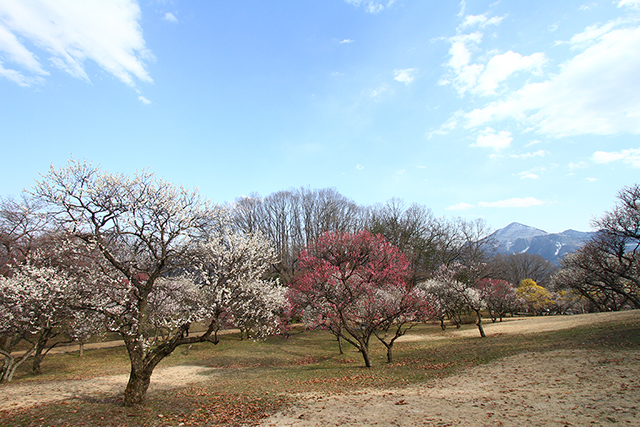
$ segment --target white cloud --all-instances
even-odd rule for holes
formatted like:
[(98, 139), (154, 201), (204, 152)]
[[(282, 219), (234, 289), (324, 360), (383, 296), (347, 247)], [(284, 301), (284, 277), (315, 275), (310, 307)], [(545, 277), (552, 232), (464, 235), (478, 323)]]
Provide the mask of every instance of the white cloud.
[(357, 164), (356, 167), (357, 170), (363, 170), (366, 168), (363, 165), (359, 164)]
[(480, 202), (478, 205), (485, 208), (525, 208), (538, 205), (542, 205), (546, 203), (545, 202), (533, 197), (528, 197), (524, 198), (515, 198), (494, 202)]
[(580, 6), (579, 9), (583, 11), (587, 11), (593, 9), (591, 8), (597, 7), (597, 4), (593, 2), (589, 3), (587, 3)]
[(163, 19), (169, 22), (176, 23), (178, 22), (178, 20), (176, 16), (172, 13), (168, 12), (164, 15)]
[(549, 154), (549, 152), (544, 150), (540, 150), (533, 152), (529, 152), (521, 154), (513, 154), (508, 157), (522, 159), (526, 159), (534, 157), (543, 157), (548, 154)]
[(598, 181), (598, 179), (594, 177), (588, 177), (590, 178), (585, 178), (585, 181), (589, 182), (593, 182)]
[(624, 6), (636, 9), (639, 8), (640, 8), (640, 0), (620, 0), (618, 3), (618, 7), (624, 7)]
[(581, 162), (573, 163), (575, 162), (570, 162), (568, 166), (571, 171), (578, 169), (585, 169), (589, 167), (589, 164), (586, 162)]
[(140, 95), (138, 98), (142, 103), (147, 105), (152, 103), (150, 102), (152, 101), (150, 101), (146, 98), (145, 97)]
[(410, 68), (406, 69), (398, 69), (394, 70), (394, 80), (404, 83), (408, 85), (414, 81), (415, 77), (416, 70), (413, 68)]
[(617, 161), (622, 161), (630, 165), (635, 168), (640, 168), (640, 149), (635, 149), (631, 148), (633, 149), (628, 149), (617, 152), (610, 152), (598, 151), (593, 154), (592, 159), (595, 163), (601, 164), (605, 164)]
[[(10, 62), (21, 65), (29, 71), (39, 75), (48, 75), (49, 73), (43, 69), (35, 55), (23, 46), (15, 35), (5, 27), (3, 26), (0, 20), (0, 51), (5, 52)], [(13, 74), (18, 74), (22, 76), (22, 74), (14, 70), (7, 70), (7, 72), (13, 71)]]
[(488, 127), (480, 132), (475, 143), (470, 146), (475, 147), (491, 148), (496, 151), (504, 149), (508, 147), (513, 139), (510, 132), (506, 131), (501, 131), (496, 133), (494, 129)]
[(474, 205), (462, 202), (448, 207), (447, 206), (446, 210), (467, 210), (475, 207)]
[(380, 1), (372, 0), (344, 0), (348, 3), (358, 7), (362, 6), (369, 13), (375, 14), (381, 12), (385, 9), (391, 7), (395, 2), (395, 0)]
[(499, 25), (504, 18), (504, 16), (500, 17), (495, 17), (487, 18), (486, 14), (480, 15), (467, 15), (462, 23), (458, 29), (463, 29), (469, 27), (477, 26), (481, 28), (484, 28), (490, 25)]
[(586, 47), (596, 41), (601, 37), (615, 28), (620, 22), (615, 21), (611, 21), (603, 25), (595, 25), (587, 27), (584, 31), (575, 35), (570, 39), (569, 43), (573, 49), (577, 49)]
[(12, 68), (1, 65), (0, 74), (19, 84), (26, 85), (40, 81), (48, 74), (37, 55), (27, 47), (35, 46), (40, 54), (48, 56), (49, 62), (74, 77), (89, 81), (84, 65), (85, 61), (92, 60), (103, 69), (128, 85), (134, 86), (134, 79), (146, 82), (153, 82), (145, 68), (144, 61), (153, 57), (146, 47), (139, 24), (140, 8), (134, 0), (115, 0), (107, 2), (102, 0), (67, 1), (53, 0), (35, 0), (29, 1), (4, 1), (0, 3), (0, 50), (6, 54), (6, 62), (11, 62)]
[[(478, 31), (468, 34), (459, 34), (448, 39), (451, 44), (449, 51), (449, 59), (446, 64), (450, 73), (440, 79), (439, 84), (443, 85), (451, 83), (460, 95), (464, 95), (467, 91), (485, 96), (495, 95), (499, 85), (515, 74), (521, 71), (528, 71), (536, 75), (542, 75), (542, 66), (548, 61), (543, 53), (536, 53), (526, 56), (511, 51), (501, 54), (492, 55), (486, 63), (472, 61), (472, 52), (478, 50), (478, 46), (482, 41), (483, 33)], [(485, 15), (467, 16), (466, 23), (472, 18), (478, 22), (486, 19)], [(463, 28), (472, 24), (465, 25), (463, 22)], [(494, 23), (499, 23), (500, 19)]]
[(515, 175), (517, 176), (521, 179), (539, 179), (539, 175), (535, 173), (532, 171), (524, 171), (517, 174)]
[(535, 152), (528, 152), (521, 155), (513, 156), (519, 158), (525, 158), (523, 159), (534, 157), (543, 157), (548, 154), (549, 154), (549, 152), (544, 150), (539, 150)]
[(528, 152), (520, 154), (508, 154), (510, 155), (494, 154), (490, 155), (491, 158), (506, 158), (523, 159), (527, 159), (535, 157), (543, 157), (548, 154), (549, 154), (549, 152), (544, 150), (539, 150), (535, 152)]
[(344, 39), (338, 42), (340, 44), (349, 44), (354, 42), (354, 40), (350, 39)]
[(460, 10), (457, 16), (459, 17), (463, 17), (465, 14), (466, 8), (466, 4), (465, 0), (461, 0), (460, 5), (459, 3)]
[(546, 60), (544, 53), (535, 53), (529, 56), (523, 56), (512, 51), (493, 56), (486, 65), (486, 67), (478, 79), (477, 86), (473, 88), (473, 92), (483, 95), (490, 95), (495, 94), (499, 84), (506, 80), (512, 75), (520, 71), (531, 71), (535, 74), (542, 74), (542, 67)]
[(382, 94), (388, 90), (388, 85), (384, 84), (382, 85), (376, 89), (370, 90), (368, 94), (369, 97), (376, 100), (379, 99)]
[(450, 58), (447, 65), (453, 74), (452, 79), (442, 78), (438, 84), (442, 85), (451, 83), (460, 95), (464, 95), (465, 92), (475, 87), (478, 79), (484, 68), (483, 64), (471, 64), (471, 49), (481, 42), (483, 34), (479, 32), (470, 34), (458, 35), (450, 38), (451, 46), (449, 50)]
[(543, 134), (556, 137), (591, 134), (606, 135), (625, 133), (640, 134), (640, 104), (637, 99), (640, 89), (640, 28), (619, 28), (593, 36), (593, 43), (583, 51), (561, 65), (559, 73), (542, 82), (528, 83), (505, 98), (465, 114), (466, 127), (476, 127), (499, 121), (513, 119)]

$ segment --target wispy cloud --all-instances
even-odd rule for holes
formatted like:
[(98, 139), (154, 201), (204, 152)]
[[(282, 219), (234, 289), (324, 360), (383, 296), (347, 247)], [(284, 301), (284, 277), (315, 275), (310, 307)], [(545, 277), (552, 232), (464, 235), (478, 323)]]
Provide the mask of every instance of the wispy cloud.
[[(146, 82), (153, 81), (145, 68), (145, 61), (151, 59), (152, 55), (146, 47), (139, 24), (140, 8), (134, 0), (61, 2), (39, 0), (27, 2), (0, 2), (0, 50), (6, 54), (6, 62), (0, 66), (0, 74), (18, 84), (27, 86), (36, 82), (41, 82), (48, 74), (37, 55), (48, 56), (49, 62), (73, 77), (89, 81), (84, 62), (91, 59), (100, 67), (128, 85), (135, 86), (135, 80)], [(31, 50), (34, 46), (38, 48), (38, 54)]]
[(398, 69), (394, 70), (394, 80), (404, 83), (405, 85), (409, 85), (414, 81), (417, 70), (413, 68), (406, 69)]
[(640, 0), (620, 0), (618, 3), (618, 7), (628, 7), (636, 9), (640, 9)]
[(507, 155), (497, 154), (493, 154), (489, 157), (494, 158), (506, 158), (523, 159), (527, 159), (535, 157), (543, 157), (548, 154), (549, 154), (547, 151), (543, 150), (539, 150), (535, 152), (528, 152), (520, 154), (511, 154)]
[(483, 34), (479, 32), (454, 36), (449, 39), (451, 46), (449, 50), (449, 58), (447, 66), (451, 74), (440, 79), (439, 85), (452, 84), (459, 94), (463, 95), (469, 90), (475, 87), (479, 76), (485, 67), (481, 64), (477, 64), (471, 63), (472, 56), (471, 49), (481, 42)]
[(500, 84), (519, 71), (528, 71), (538, 75), (542, 75), (542, 67), (546, 61), (544, 53), (535, 53), (529, 56), (523, 56), (512, 51), (493, 56), (488, 62), (478, 79), (476, 86), (472, 88), (472, 92), (486, 96), (495, 94)]
[(489, 208), (525, 208), (538, 205), (542, 205), (546, 203), (545, 202), (533, 197), (527, 197), (525, 198), (514, 198), (493, 202), (482, 202), (478, 203), (478, 207)]
[(138, 98), (142, 103), (146, 105), (151, 104), (151, 101), (149, 100), (145, 97), (140, 95)]
[(610, 152), (598, 151), (593, 154), (592, 159), (595, 163), (604, 164), (619, 161), (623, 162), (630, 165), (635, 168), (640, 168), (640, 148), (637, 149), (633, 148), (614, 152)]
[(487, 14), (483, 14), (479, 15), (467, 15), (462, 23), (459, 28), (460, 29), (471, 27), (477, 27), (484, 28), (490, 25), (499, 25), (504, 18), (504, 16), (487, 17)]
[(357, 170), (363, 170), (366, 168), (361, 164), (357, 164), (356, 167)]
[(348, 3), (358, 7), (362, 6), (368, 13), (376, 14), (381, 12), (387, 8), (391, 7), (395, 2), (395, 0), (380, 1), (372, 0), (344, 0)]
[(507, 148), (510, 144), (513, 139), (510, 132), (506, 131), (501, 131), (496, 133), (495, 129), (488, 127), (480, 132), (477, 138), (476, 143), (470, 145), (474, 147), (490, 148), (497, 151)]
[(168, 12), (164, 15), (163, 19), (166, 21), (174, 23), (177, 23), (178, 21), (177, 17), (172, 13)]
[(524, 171), (517, 174), (515, 175), (517, 176), (521, 179), (539, 179), (539, 175), (536, 173), (532, 171)]
[(371, 90), (368, 91), (368, 95), (370, 99), (378, 100), (384, 92), (385, 93), (388, 89), (388, 88), (387, 84), (382, 84), (382, 85), (375, 89)]
[(344, 39), (337, 42), (340, 44), (347, 44), (354, 43), (354, 40), (350, 39)]
[(466, 210), (471, 209), (475, 207), (474, 205), (462, 202), (455, 205), (449, 206), (445, 209), (448, 210), (456, 211), (461, 210)]
[(578, 169), (585, 169), (589, 167), (589, 164), (586, 162), (582, 161), (580, 162), (570, 162), (568, 166), (571, 171)]
[(562, 64), (558, 73), (541, 82), (528, 82), (524, 86), (500, 99), (465, 114), (466, 127), (476, 127), (507, 120), (513, 120), (540, 133), (555, 137), (563, 137), (577, 135), (611, 135), (623, 133), (640, 134), (640, 107), (636, 94), (640, 92), (640, 80), (637, 75), (640, 68), (640, 27), (620, 28), (605, 24), (599, 28), (605, 31), (588, 30), (593, 34), (579, 37), (581, 43), (590, 42), (589, 46)]
[[(525, 208), (533, 206), (547, 204), (545, 202), (533, 197), (527, 197), (525, 198), (515, 198), (492, 202), (487, 202), (483, 201), (478, 203), (477, 207), (484, 208)], [(476, 207), (475, 205), (463, 202), (447, 207), (446, 210), (468, 210)]]

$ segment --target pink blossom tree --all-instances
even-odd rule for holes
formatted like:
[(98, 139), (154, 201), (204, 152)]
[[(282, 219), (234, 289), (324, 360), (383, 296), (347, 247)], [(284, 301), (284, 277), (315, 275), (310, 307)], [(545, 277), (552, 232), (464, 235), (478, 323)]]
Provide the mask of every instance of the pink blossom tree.
[[(394, 341), (406, 331), (406, 326), (418, 319), (424, 311), (419, 308), (423, 300), (416, 295), (417, 290), (407, 279), (410, 273), (410, 263), (403, 254), (380, 235), (364, 231), (356, 233), (327, 232), (301, 252), (299, 259), (301, 272), (290, 286), (290, 300), (303, 314), (303, 319), (308, 327), (325, 329), (356, 347), (363, 357), (365, 366), (371, 367), (369, 348), (370, 339), (376, 332), (387, 347), (389, 360)], [(390, 338), (384, 333), (395, 327)]]

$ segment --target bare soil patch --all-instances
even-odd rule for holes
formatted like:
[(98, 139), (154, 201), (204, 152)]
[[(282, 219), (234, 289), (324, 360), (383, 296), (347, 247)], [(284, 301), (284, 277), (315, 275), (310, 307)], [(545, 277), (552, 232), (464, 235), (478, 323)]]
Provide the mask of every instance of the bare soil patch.
[[(371, 390), (337, 395), (307, 394), (299, 396), (301, 404), (282, 411), (263, 421), (262, 426), (432, 426), (515, 426), (640, 425), (640, 350), (611, 351), (559, 349), (553, 352), (520, 354), (489, 364), (468, 369), (461, 374), (424, 384), (397, 389)], [(485, 324), (486, 335), (503, 334), (524, 334), (573, 328), (581, 325), (638, 319), (638, 311), (570, 316), (557, 316), (509, 319), (502, 322)], [(448, 328), (440, 337), (478, 335), (477, 329), (459, 330)], [(401, 339), (408, 341), (435, 338), (416, 335), (407, 335)]]
[[(324, 426), (339, 425), (422, 426), (426, 425), (505, 426), (538, 425), (550, 426), (581, 425), (640, 425), (640, 349), (611, 350), (601, 351), (582, 349), (559, 349), (550, 352), (521, 354), (469, 369), (451, 377), (396, 389), (366, 389), (355, 392), (338, 394), (301, 394), (293, 397), (297, 404), (263, 420), (262, 426)], [(0, 410), (9, 410), (77, 399), (84, 400), (97, 399), (122, 394), (128, 375), (114, 375), (78, 380), (41, 382), (21, 381), (0, 386)], [(522, 334), (571, 328), (582, 325), (603, 324), (614, 321), (637, 321), (640, 311), (567, 316), (508, 319), (501, 323), (485, 323), (486, 335), (509, 334)], [(150, 396), (157, 390), (207, 382), (214, 375), (222, 374), (225, 368), (209, 368), (197, 366), (175, 366), (157, 369), (152, 378)], [(479, 334), (477, 329), (458, 330), (450, 328), (435, 337)], [(430, 338), (415, 334), (402, 337), (406, 341)]]
[(451, 425), (472, 426), (536, 426), (607, 425), (617, 423), (625, 425), (638, 425), (640, 421), (640, 351), (602, 352), (583, 350), (559, 350), (546, 353), (529, 353), (506, 358), (495, 363), (472, 368), (459, 375), (417, 386), (395, 389), (368, 391), (337, 395), (300, 395), (301, 404), (278, 413), (263, 421), (262, 426), (423, 426), (430, 425), (447, 426)]
[[(122, 374), (78, 380), (15, 383), (3, 384), (0, 389), (0, 410), (9, 410), (30, 407), (41, 404), (74, 399), (94, 399), (104, 396), (112, 396), (123, 392), (128, 380), (128, 375)], [(149, 392), (152, 393), (156, 390), (188, 385), (207, 380), (216, 369), (198, 366), (172, 366), (174, 367), (159, 368), (154, 371)]]

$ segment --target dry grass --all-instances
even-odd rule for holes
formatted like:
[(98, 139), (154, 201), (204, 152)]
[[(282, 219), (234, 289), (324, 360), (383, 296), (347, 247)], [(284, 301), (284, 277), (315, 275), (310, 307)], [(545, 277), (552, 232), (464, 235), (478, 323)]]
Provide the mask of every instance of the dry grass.
[[(305, 332), (297, 331), (289, 338), (273, 337), (261, 342), (242, 341), (235, 335), (224, 336), (219, 345), (204, 344), (194, 345), (187, 356), (182, 348), (162, 362), (162, 366), (191, 365), (215, 367), (215, 374), (194, 385), (156, 391), (150, 394), (146, 404), (137, 408), (123, 408), (121, 394), (88, 397), (9, 412), (0, 412), (0, 425), (23, 426), (57, 425), (62, 426), (101, 425), (105, 426), (250, 425), (290, 403), (293, 395), (303, 392), (339, 393), (362, 389), (395, 387), (426, 382), (447, 376), (467, 368), (491, 362), (504, 357), (525, 352), (544, 352), (559, 349), (640, 349), (640, 312), (630, 320), (594, 324), (572, 329), (524, 335), (499, 334), (483, 339), (474, 336), (452, 337), (434, 325), (425, 325), (414, 328), (412, 334), (424, 335), (425, 339), (398, 343), (393, 364), (387, 364), (383, 345), (372, 344), (373, 369), (363, 368), (361, 356), (348, 346), (344, 355), (339, 355), (336, 341), (323, 331)], [(43, 363), (44, 375), (34, 378), (21, 371), (16, 380), (17, 384), (36, 381), (57, 381), (128, 372), (128, 360), (123, 347), (88, 351), (82, 359), (72, 354), (50, 355)]]

